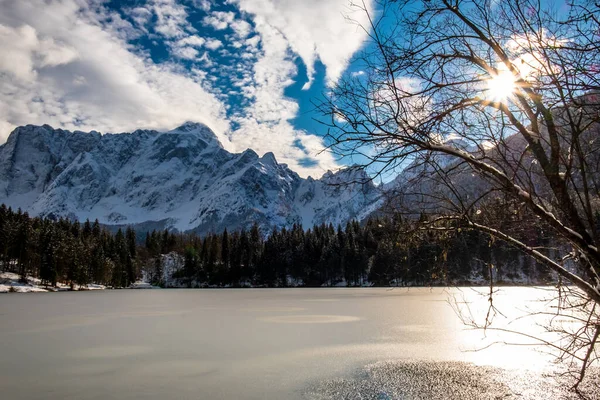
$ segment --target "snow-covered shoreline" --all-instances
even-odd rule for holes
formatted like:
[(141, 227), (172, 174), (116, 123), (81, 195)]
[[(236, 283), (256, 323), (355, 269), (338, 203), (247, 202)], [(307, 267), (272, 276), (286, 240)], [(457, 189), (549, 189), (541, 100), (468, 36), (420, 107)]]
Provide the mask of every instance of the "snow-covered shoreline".
[(72, 290), (103, 290), (107, 288), (107, 286), (95, 284), (81, 285), (76, 285), (72, 288), (68, 285), (57, 283), (57, 286), (50, 286), (42, 285), (40, 278), (28, 277), (26, 283), (21, 282), (19, 274), (8, 272), (2, 272), (0, 275), (0, 293), (14, 292), (19, 293), (44, 292), (69, 291)]
[[(28, 277), (26, 283), (21, 282), (19, 274), (8, 272), (0, 272), (0, 293), (7, 293), (11, 292), (18, 293), (48, 292), (69, 291), (78, 291), (101, 290), (112, 289), (104, 285), (96, 284), (76, 285), (72, 288), (68, 285), (61, 283), (57, 283), (57, 286), (50, 286), (42, 285), (40, 278)], [(153, 289), (158, 288), (145, 282), (135, 282), (128, 288), (133, 289)]]

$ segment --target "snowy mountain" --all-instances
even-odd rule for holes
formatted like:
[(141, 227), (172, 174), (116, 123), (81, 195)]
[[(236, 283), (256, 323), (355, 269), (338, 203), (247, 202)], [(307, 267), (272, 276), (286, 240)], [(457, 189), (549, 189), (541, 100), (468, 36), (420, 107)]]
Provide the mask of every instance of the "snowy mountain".
[(380, 193), (363, 170), (349, 169), (334, 173), (328, 172), (320, 179), (303, 179), (284, 164), (279, 164), (271, 152), (260, 157), (251, 148), (237, 155), (226, 151), (212, 131), (203, 124), (187, 123), (169, 132), (138, 130), (132, 133), (102, 135), (97, 132), (72, 132), (51, 127), (29, 125), (16, 128), (0, 148), (0, 202), (15, 208), (19, 207), (33, 215), (64, 217), (81, 220), (96, 219), (107, 225), (134, 225), (140, 230), (161, 229), (165, 228), (203, 233), (248, 227), (256, 221), (265, 232), (274, 227), (288, 227), (297, 222), (307, 228), (320, 223), (342, 224), (353, 218), (362, 219), (379, 206)]

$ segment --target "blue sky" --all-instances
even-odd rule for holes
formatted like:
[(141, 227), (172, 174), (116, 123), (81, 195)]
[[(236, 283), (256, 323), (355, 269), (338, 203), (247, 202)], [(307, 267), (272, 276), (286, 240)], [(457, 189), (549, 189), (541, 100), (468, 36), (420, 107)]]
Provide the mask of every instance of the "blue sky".
[(364, 24), (364, 13), (349, 6), (349, 0), (51, 0), (0, 0), (0, 52), (4, 55), (0, 60), (0, 142), (16, 126), (26, 124), (45, 124), (70, 129), (122, 132), (138, 128), (171, 129), (188, 120), (204, 122), (214, 130), (228, 150), (239, 152), (249, 147), (261, 154), (272, 150), (280, 162), (284, 162), (303, 176), (319, 177), (325, 170), (338, 168), (341, 164), (329, 152), (322, 152), (324, 128), (313, 120), (320, 116), (314, 112), (311, 101), (324, 93), (345, 74), (358, 70), (350, 61), (365, 43), (366, 35), (359, 27), (347, 21), (347, 16)]

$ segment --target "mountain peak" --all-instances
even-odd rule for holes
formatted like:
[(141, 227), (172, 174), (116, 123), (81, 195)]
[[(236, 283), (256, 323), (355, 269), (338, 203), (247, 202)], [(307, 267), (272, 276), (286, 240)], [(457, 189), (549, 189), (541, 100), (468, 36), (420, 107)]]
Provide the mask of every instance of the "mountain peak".
[(277, 163), (275, 156), (272, 152), (268, 152), (263, 155), (260, 160), (264, 163), (268, 165), (274, 166), (278, 164)]
[(180, 126), (174, 129), (173, 131), (190, 132), (196, 130), (202, 129), (206, 129), (210, 130), (207, 125), (203, 124), (204, 123), (190, 121), (186, 121)]
[(223, 148), (222, 144), (213, 131), (206, 125), (198, 122), (187, 121), (180, 126), (166, 133), (184, 133), (193, 134), (197, 136), (204, 141), (209, 145), (214, 144), (219, 147)]
[(330, 184), (351, 183), (360, 183), (362, 184), (371, 182), (371, 179), (368, 175), (364, 169), (356, 165), (339, 169), (334, 172), (328, 170), (321, 178), (322, 181)]

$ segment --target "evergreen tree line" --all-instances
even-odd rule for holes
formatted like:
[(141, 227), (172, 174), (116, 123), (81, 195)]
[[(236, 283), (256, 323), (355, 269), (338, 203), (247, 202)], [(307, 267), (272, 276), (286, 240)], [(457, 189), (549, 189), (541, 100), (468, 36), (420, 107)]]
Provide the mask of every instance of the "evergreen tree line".
[(92, 223), (88, 221), (82, 224), (64, 219), (56, 221), (46, 218), (31, 218), (27, 212), (14, 211), (3, 204), (0, 208), (0, 269), (18, 273), (24, 282), (28, 276), (40, 278), (43, 285), (55, 286), (58, 282), (67, 284), (73, 287), (86, 285), (92, 283), (118, 287), (127, 287), (138, 277), (139, 263), (135, 231), (129, 228), (124, 231), (120, 229), (114, 234), (101, 227), (97, 220)]
[[(323, 224), (304, 231), (300, 225), (293, 225), (291, 229), (275, 229), (264, 239), (256, 225), (249, 231), (244, 230), (231, 234), (226, 230), (221, 234), (213, 234), (203, 238), (194, 236), (183, 242), (183, 267), (172, 276), (188, 287), (207, 286), (266, 286), (270, 287), (301, 286), (358, 286), (367, 284), (381, 286), (467, 284), (477, 279), (483, 282), (491, 278), (496, 282), (511, 282), (518, 279), (525, 283), (545, 283), (552, 279), (547, 270), (505, 243), (493, 240), (487, 235), (473, 230), (451, 229), (439, 232), (422, 230), (410, 231), (416, 224), (397, 218), (373, 218), (362, 224), (352, 220), (343, 227)], [(526, 232), (532, 245), (541, 246), (546, 242), (541, 231)], [(164, 284), (161, 271), (156, 269), (152, 279), (155, 284)], [(147, 247), (161, 237), (161, 233), (153, 232), (147, 241)], [(161, 269), (162, 263), (152, 264)]]
[[(454, 229), (423, 230), (413, 229), (428, 219), (423, 216), (417, 221), (394, 217), (373, 218), (362, 224), (352, 220), (343, 227), (323, 224), (307, 230), (296, 224), (289, 229), (275, 229), (266, 236), (256, 224), (249, 230), (211, 234), (203, 237), (193, 234), (178, 234), (166, 230), (147, 232), (144, 240), (138, 241), (134, 230), (129, 228), (112, 233), (95, 221), (81, 223), (64, 219), (30, 218), (26, 212), (13, 211), (2, 204), (0, 208), (0, 269), (40, 278), (44, 284), (53, 285), (59, 282), (73, 286), (93, 283), (116, 287), (126, 287), (143, 275), (155, 285), (164, 285), (164, 254), (175, 252), (183, 258), (183, 264), (172, 276), (185, 286), (259, 286), (282, 287), (286, 286), (377, 285), (425, 285), (470, 283), (477, 277), (509, 282), (518, 278), (531, 283), (542, 283), (551, 279), (545, 269), (513, 248), (480, 232), (447, 226)], [(532, 246), (549, 247), (548, 234), (534, 223), (527, 223), (521, 235)], [(498, 216), (510, 224), (515, 213)], [(507, 207), (496, 207), (497, 212), (507, 212)]]

